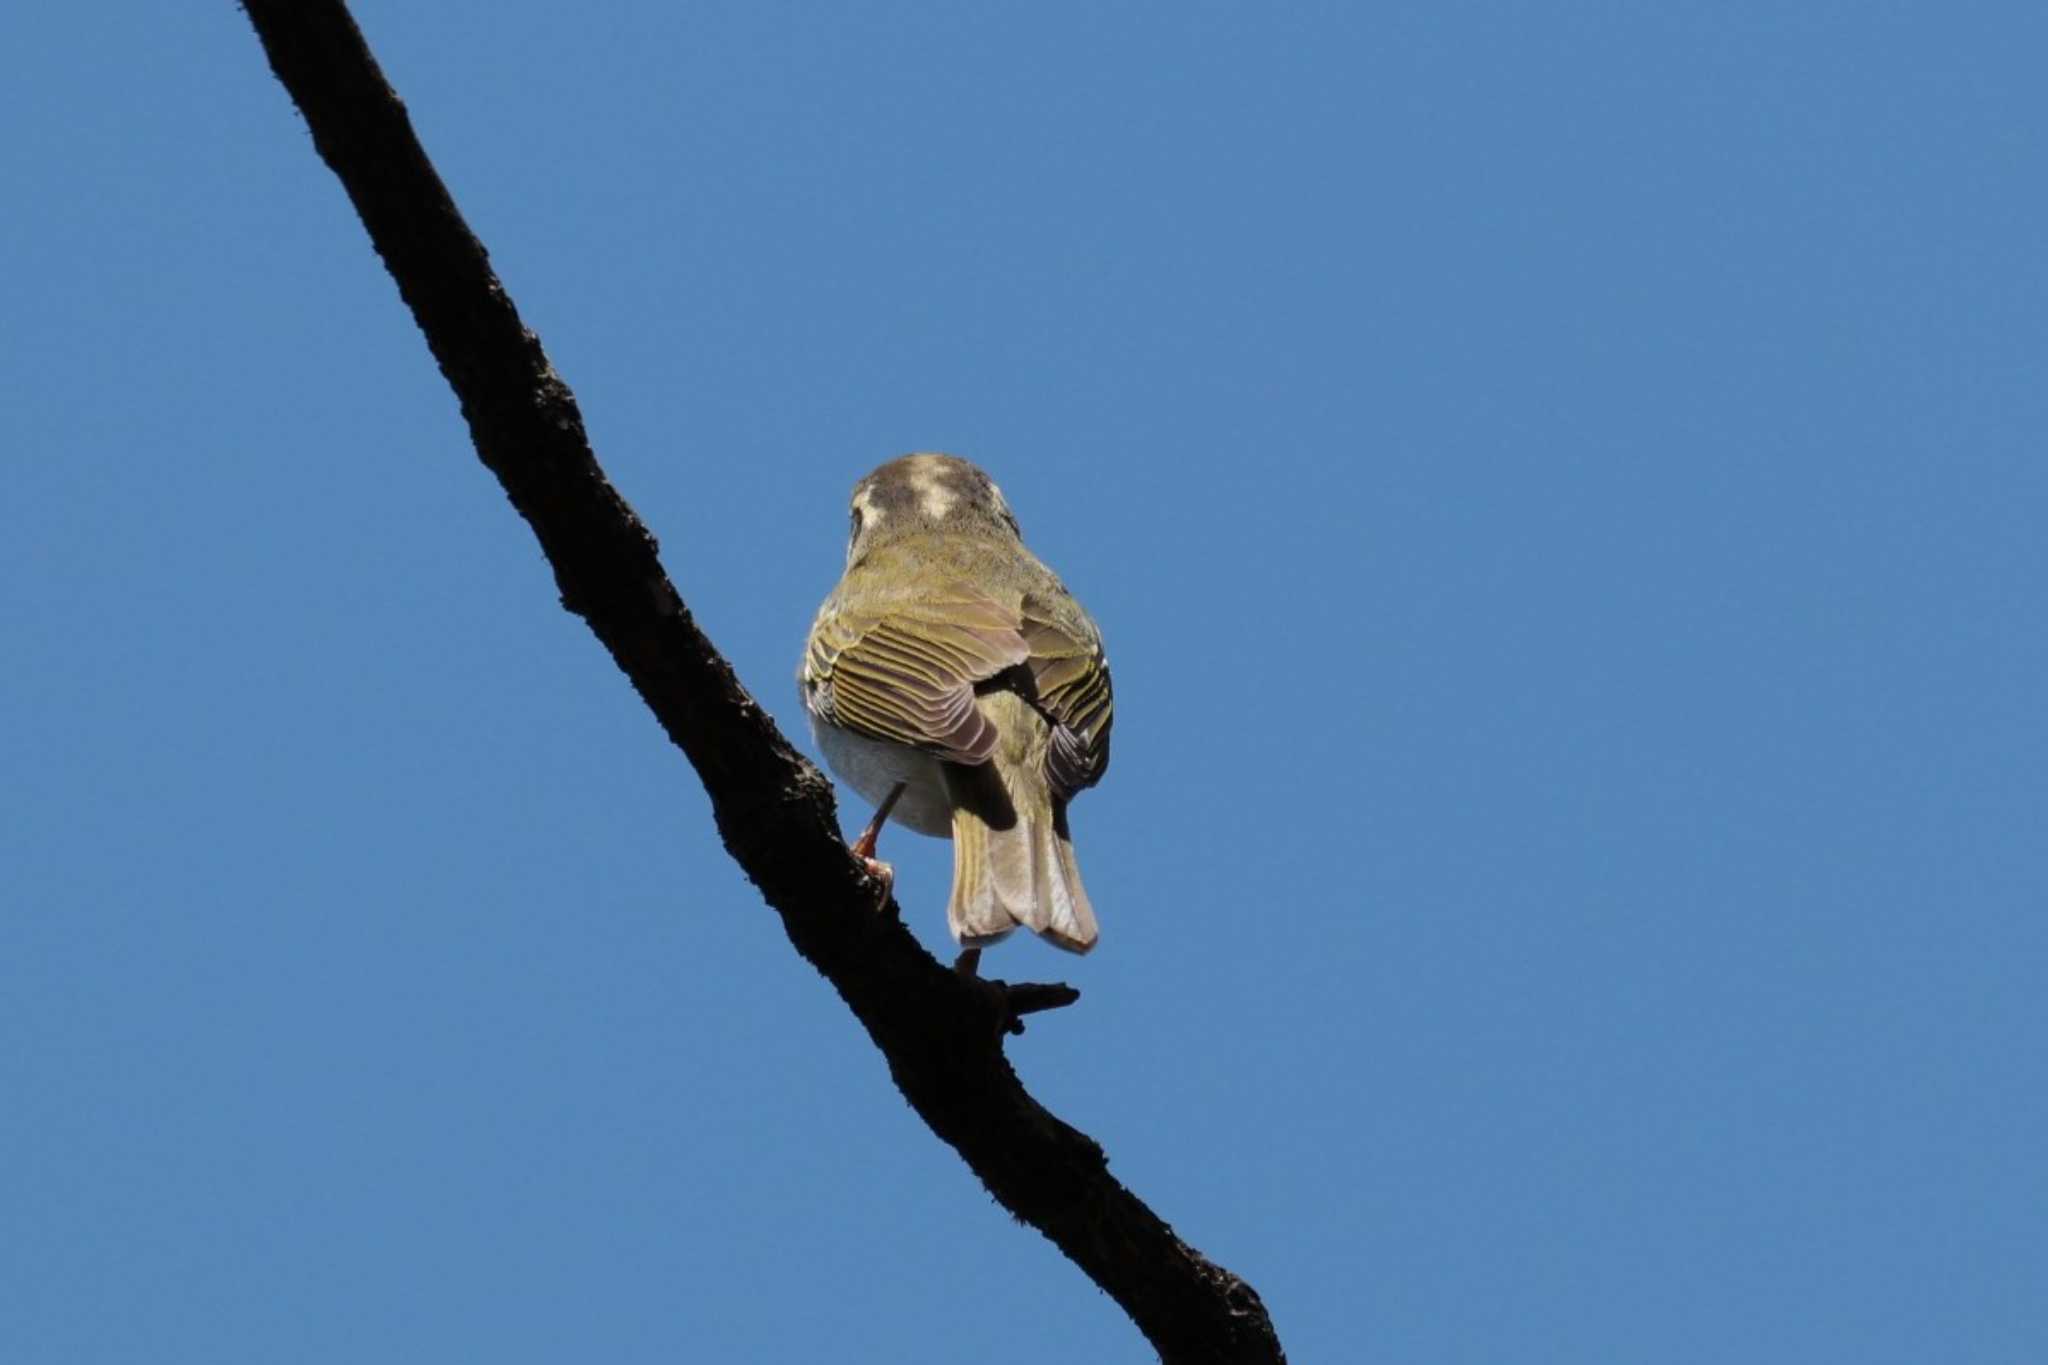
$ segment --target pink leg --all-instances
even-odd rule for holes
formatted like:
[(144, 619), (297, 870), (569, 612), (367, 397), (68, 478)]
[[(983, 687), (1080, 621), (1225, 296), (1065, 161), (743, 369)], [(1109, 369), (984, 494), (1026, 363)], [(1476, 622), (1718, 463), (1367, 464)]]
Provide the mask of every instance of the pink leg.
[(887, 904), (893, 889), (893, 867), (874, 857), (880, 831), (888, 816), (906, 788), (906, 783), (897, 783), (876, 811), (873, 818), (850, 847), (851, 854), (862, 863), (867, 872), (881, 883), (882, 890), (877, 908)]

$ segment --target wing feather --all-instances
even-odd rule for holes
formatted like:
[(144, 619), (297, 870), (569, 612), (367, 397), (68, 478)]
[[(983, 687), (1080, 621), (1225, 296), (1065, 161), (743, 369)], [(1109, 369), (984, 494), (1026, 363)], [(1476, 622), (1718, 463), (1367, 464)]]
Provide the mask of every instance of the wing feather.
[(850, 610), (829, 600), (811, 634), (803, 680), (822, 719), (871, 738), (907, 745), (956, 763), (979, 764), (989, 761), (997, 739), (995, 725), (975, 703), (976, 690), (993, 685), (1024, 693), (1053, 728), (1045, 764), (1055, 798), (1063, 802), (1106, 772), (1113, 707), (1110, 678), (1098, 630), (1070, 596), (1031, 594), (1012, 607), (985, 596), (957, 590), (941, 598), (891, 602), (879, 611)]
[(1029, 652), (1015, 630), (992, 629), (985, 612), (949, 613), (946, 604), (932, 604), (934, 610), (901, 611), (882, 617), (842, 611), (820, 621), (807, 656), (806, 681), (813, 687), (814, 704), (830, 722), (873, 738), (920, 748), (951, 761), (978, 764), (988, 760), (996, 739), (994, 726), (974, 705), (974, 685), (1026, 660)]
[(1029, 663), (1039, 707), (1055, 725), (1045, 762), (1055, 796), (1062, 801), (1100, 780), (1108, 765), (1113, 699), (1110, 675), (1099, 631), (1069, 595), (1051, 599), (1026, 598), (1021, 611), (1022, 634), (1030, 651)]

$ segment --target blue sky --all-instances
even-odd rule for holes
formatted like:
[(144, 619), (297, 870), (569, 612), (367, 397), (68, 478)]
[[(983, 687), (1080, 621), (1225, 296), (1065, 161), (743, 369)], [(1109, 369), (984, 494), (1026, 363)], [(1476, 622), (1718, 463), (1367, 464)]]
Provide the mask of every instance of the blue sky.
[[(1072, 818), (1104, 939), (1086, 961), (1013, 942), (989, 971), (1075, 981), (1085, 998), (1011, 1044), (1018, 1070), (1181, 1234), (1259, 1287), (1296, 1361), (2035, 1362), (2048, 1357), (2048, 724), (2047, 553), (2047, 17), (2034, 5), (541, 5), (378, 2), (356, 10), (443, 172), (701, 621), (786, 729), (802, 732), (791, 676), (809, 617), (838, 574), (851, 483), (897, 452), (944, 448), (982, 462), (1109, 638), (1119, 706), (1113, 767)], [(532, 539), (474, 457), (451, 397), (237, 10), (226, 5), (32, 8), (0, 44), (8, 492), (0, 500), (0, 1353), (7, 1361), (1145, 1360), (1136, 1330), (1038, 1235), (1014, 1226), (890, 1088), (881, 1060), (717, 846), (695, 778), (555, 591)], [(894, 830), (884, 843), (910, 920), (941, 951), (947, 846)]]

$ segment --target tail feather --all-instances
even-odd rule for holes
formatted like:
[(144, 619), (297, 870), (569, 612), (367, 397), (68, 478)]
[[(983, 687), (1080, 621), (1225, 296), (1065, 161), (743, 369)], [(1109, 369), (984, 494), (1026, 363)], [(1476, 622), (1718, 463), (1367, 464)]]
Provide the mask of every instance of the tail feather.
[(1052, 819), (1022, 817), (1006, 828), (993, 828), (974, 811), (956, 806), (953, 819), (954, 879), (948, 906), (949, 927), (957, 941), (974, 947), (1005, 938), (1018, 924), (1028, 927), (1059, 947), (1081, 954), (1094, 947), (1098, 934), (1093, 908), (1083, 887), (1071, 844)]
[(968, 946), (979, 946), (998, 941), (1009, 934), (1016, 923), (997, 894), (997, 882), (992, 870), (989, 846), (994, 832), (975, 812), (956, 806), (953, 815), (954, 877), (947, 910), (949, 927), (956, 941)]
[(972, 946), (994, 942), (1021, 924), (1070, 952), (1087, 952), (1097, 940), (1096, 920), (1082, 884), (1067, 832), (1064, 804), (1055, 799), (1045, 772), (1050, 731), (1019, 696), (996, 691), (978, 703), (994, 717), (1002, 740), (989, 762), (977, 764), (943, 763), (941, 768), (953, 814), (954, 880), (948, 907), (949, 925), (958, 942)]
[(1047, 875), (1040, 884), (1047, 889), (1040, 902), (1049, 910), (1048, 923), (1038, 931), (1056, 945), (1079, 954), (1091, 950), (1098, 938), (1098, 928), (1092, 905), (1084, 889), (1071, 843), (1062, 826), (1063, 820), (1040, 825), (1041, 844), (1050, 856), (1045, 862)]

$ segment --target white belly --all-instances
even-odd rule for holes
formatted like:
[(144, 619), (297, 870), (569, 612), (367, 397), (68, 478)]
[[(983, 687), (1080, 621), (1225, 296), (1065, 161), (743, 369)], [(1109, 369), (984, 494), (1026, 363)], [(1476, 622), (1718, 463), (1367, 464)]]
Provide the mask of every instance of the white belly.
[(876, 807), (900, 781), (907, 787), (892, 812), (891, 820), (919, 833), (940, 837), (951, 837), (951, 806), (937, 759), (920, 751), (900, 745), (877, 741), (823, 722), (813, 715), (811, 721), (814, 738), (833, 773)]

